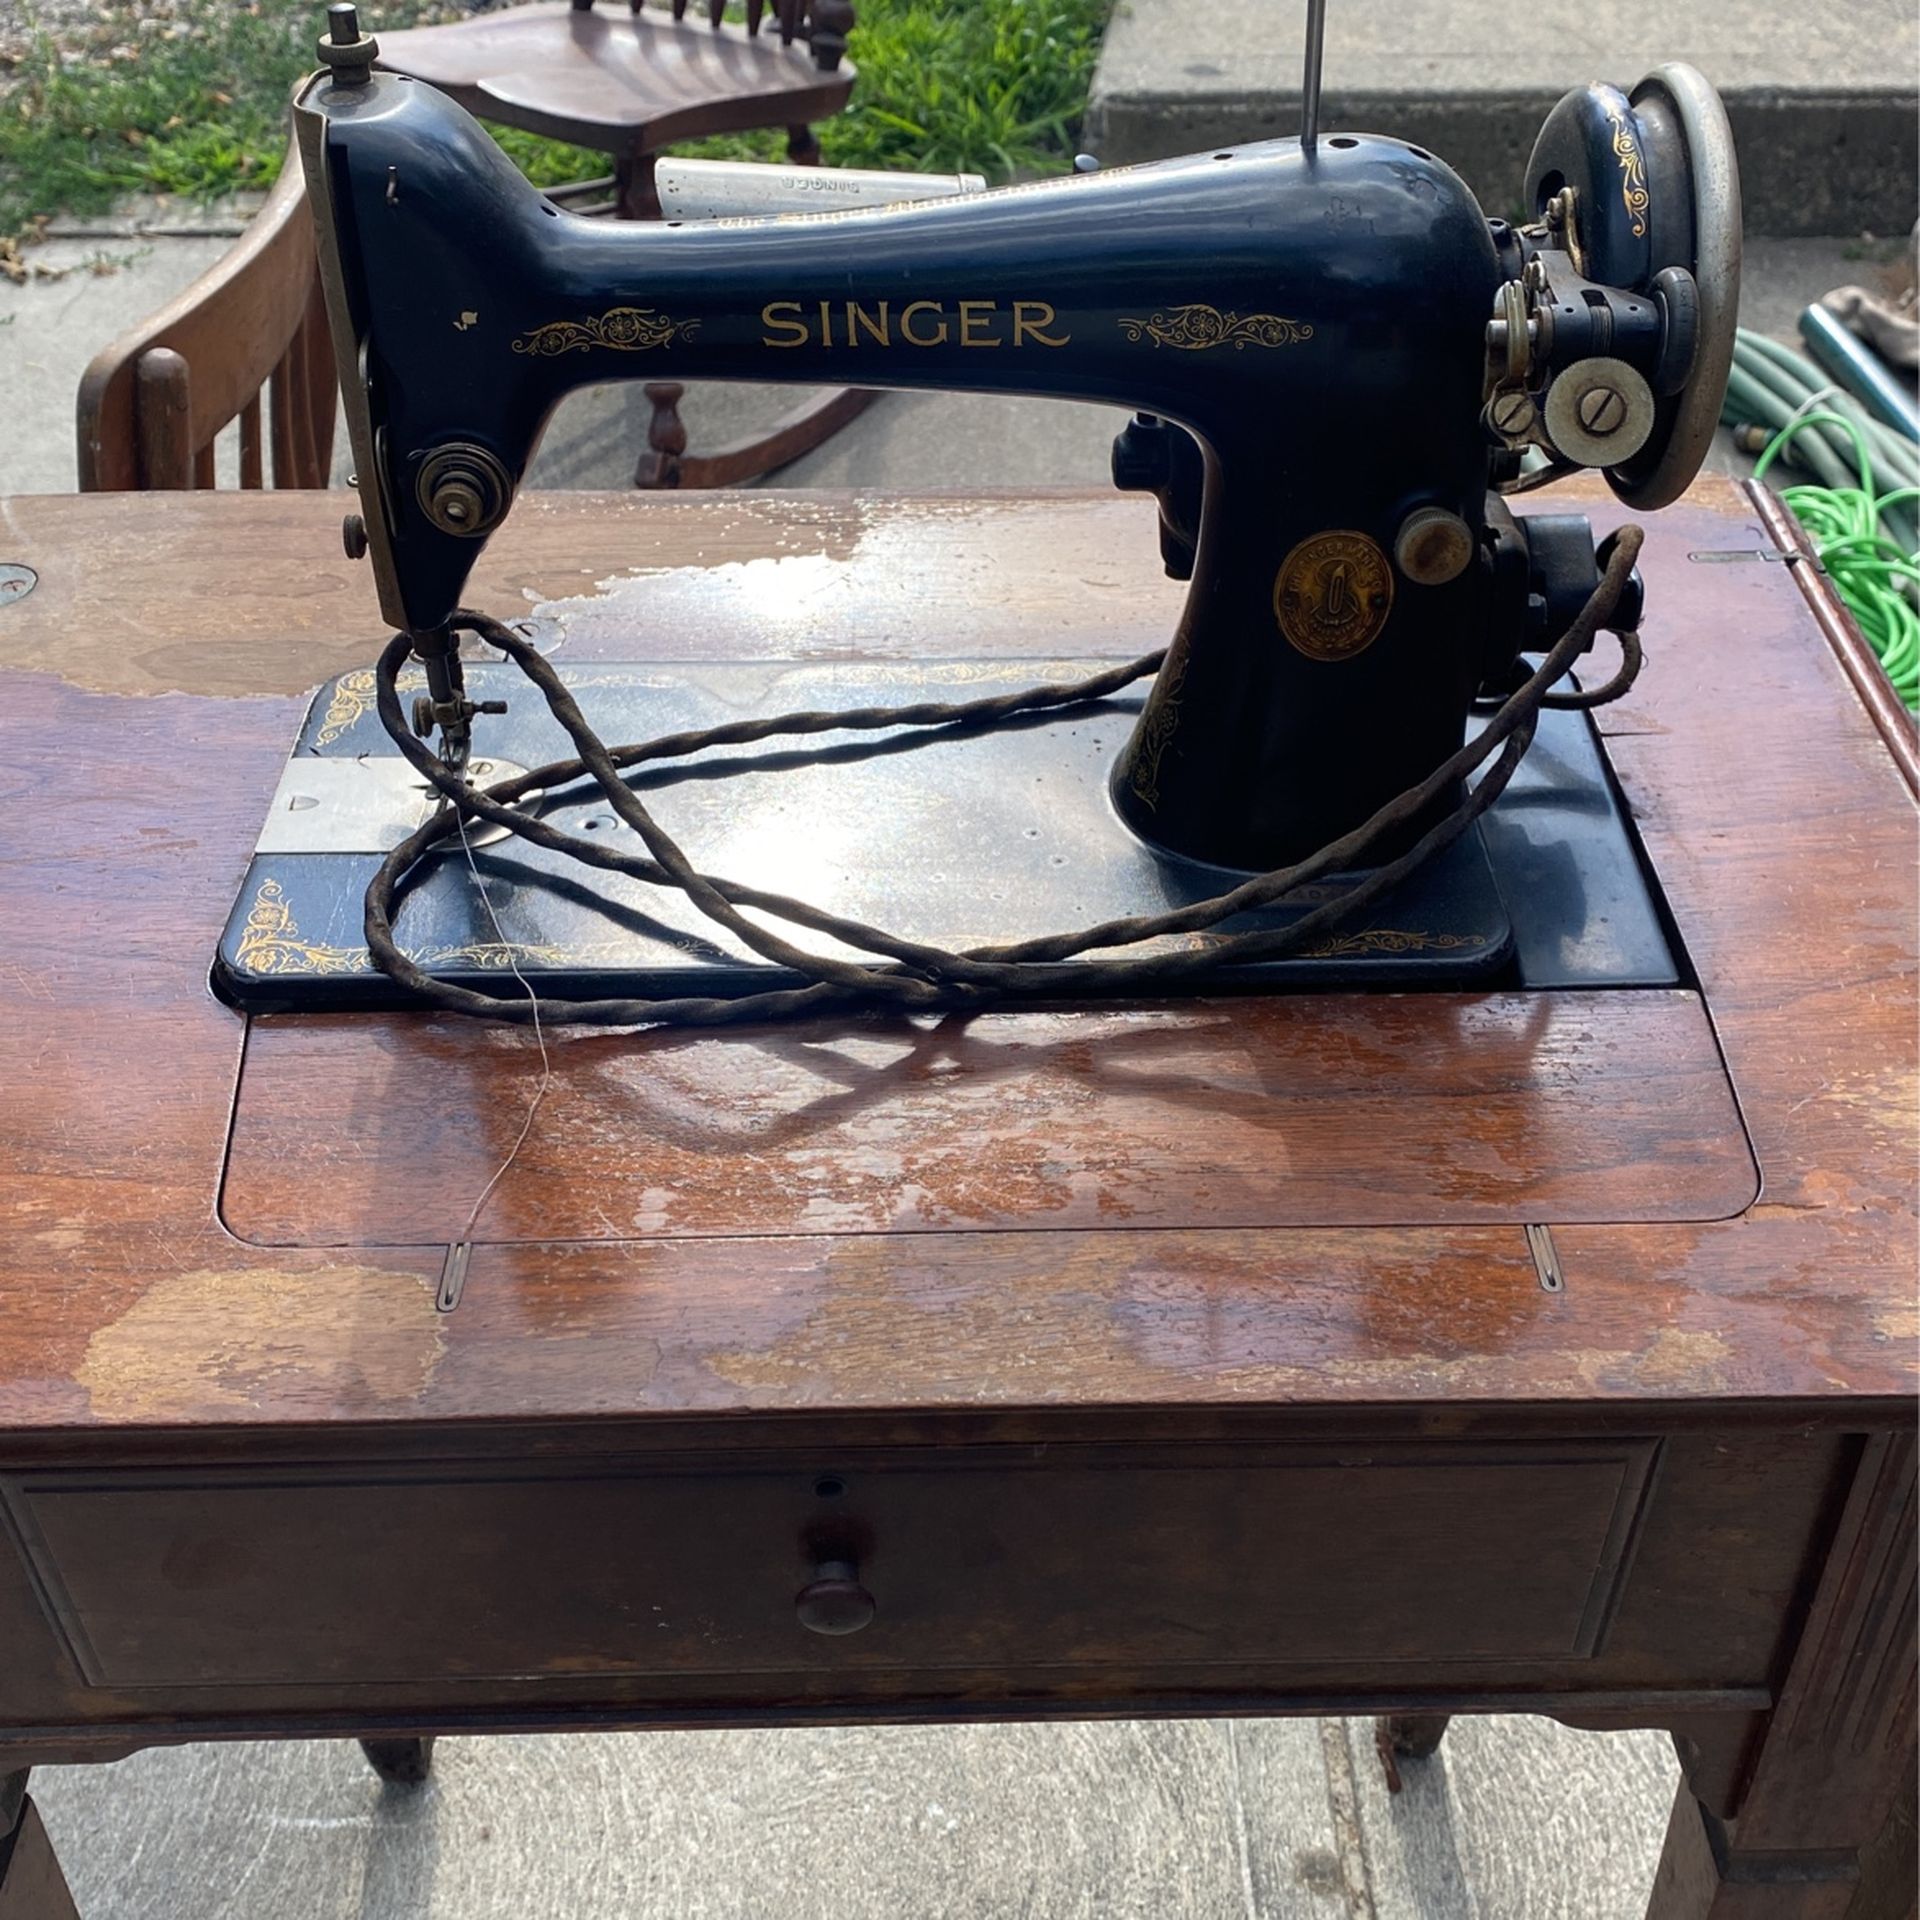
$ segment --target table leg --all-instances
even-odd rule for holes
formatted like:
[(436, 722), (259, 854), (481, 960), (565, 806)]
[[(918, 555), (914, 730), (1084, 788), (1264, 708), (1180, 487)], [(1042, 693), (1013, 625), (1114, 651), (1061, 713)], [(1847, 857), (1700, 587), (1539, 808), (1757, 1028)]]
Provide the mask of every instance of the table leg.
[(370, 1765), (383, 1780), (399, 1785), (418, 1785), (429, 1777), (435, 1738), (428, 1736), (361, 1740), (360, 1745)]
[(28, 1775), (25, 1770), (0, 1776), (0, 1920), (79, 1920), (74, 1903), (36, 1807), (26, 1793)]
[[(1731, 1817), (1719, 1818), (1684, 1781), (1675, 1804), (1647, 1920), (1913, 1920), (1917, 1905), (1915, 1857), (1908, 1840), (1917, 1745), (1916, 1720), (1916, 1449), (1913, 1435), (1876, 1435), (1864, 1443), (1845, 1509), (1776, 1706), (1754, 1740), (1744, 1728), (1725, 1737), (1750, 1743), (1736, 1763), (1745, 1783)], [(1712, 1754), (1713, 1771), (1726, 1772), (1730, 1754)]]
[(1432, 1757), (1438, 1751), (1452, 1715), (1440, 1713), (1383, 1715), (1379, 1723), (1379, 1734), (1399, 1757), (1424, 1760)]

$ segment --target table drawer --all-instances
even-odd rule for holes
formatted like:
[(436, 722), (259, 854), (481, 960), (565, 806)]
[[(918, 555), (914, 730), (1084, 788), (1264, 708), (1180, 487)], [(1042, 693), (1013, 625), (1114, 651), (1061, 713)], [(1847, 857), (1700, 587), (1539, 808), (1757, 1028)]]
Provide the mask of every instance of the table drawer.
[[(1269, 1449), (1186, 1447), (1149, 1457), (1096, 1448), (842, 1456), (795, 1467), (624, 1461), (534, 1472), (245, 1473), (20, 1476), (8, 1485), (9, 1505), (42, 1587), (89, 1682), (118, 1688), (644, 1675), (1226, 1666), (1583, 1658), (1592, 1654), (1620, 1583), (1655, 1452), (1652, 1443), (1608, 1442), (1527, 1448)], [(851, 1561), (875, 1611), (859, 1631), (829, 1637), (802, 1625), (796, 1597), (825, 1561)]]

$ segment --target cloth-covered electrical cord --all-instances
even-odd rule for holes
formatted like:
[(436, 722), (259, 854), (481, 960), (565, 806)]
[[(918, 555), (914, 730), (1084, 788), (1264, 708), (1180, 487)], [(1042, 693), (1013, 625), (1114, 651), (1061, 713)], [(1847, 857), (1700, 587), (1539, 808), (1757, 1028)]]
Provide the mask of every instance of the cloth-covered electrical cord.
[[(1613, 535), (1600, 581), (1572, 624), (1475, 738), (1366, 821), (1304, 859), (1187, 907), (1013, 943), (955, 952), (918, 942), (786, 896), (701, 873), (622, 777), (621, 769), (784, 736), (908, 727), (977, 728), (1023, 715), (1090, 704), (1158, 670), (1159, 653), (1078, 681), (974, 701), (777, 715), (609, 749), (596, 735), (553, 666), (517, 633), (482, 614), (461, 611), (450, 624), (506, 654), (539, 690), (579, 754), (485, 788), (474, 787), (408, 729), (396, 682), (411, 647), (403, 634), (385, 648), (375, 674), (379, 717), (399, 748), (448, 803), (389, 853), (368, 885), (363, 921), (373, 963), (420, 998), (449, 1011), (510, 1022), (611, 1026), (737, 1024), (873, 1005), (911, 1012), (975, 1009), (1010, 1000), (1147, 990), (1219, 974), (1235, 965), (1298, 951), (1390, 889), (1484, 813), (1504, 790), (1531, 742), (1541, 709), (1591, 705), (1626, 692), (1641, 664), (1637, 637), (1623, 634), (1622, 669), (1591, 695), (1553, 689), (1606, 625), (1628, 580), (1643, 537), (1630, 526)], [(408, 873), (440, 841), (457, 832), (461, 814), (506, 827), (531, 843), (651, 884), (674, 888), (755, 954), (809, 982), (733, 998), (702, 996), (545, 1000), (497, 996), (429, 975), (400, 948), (393, 921)], [(1284, 927), (1248, 930), (1194, 948), (1144, 955), (1081, 956), (1171, 935), (1201, 931), (1237, 914), (1265, 907), (1321, 877), (1367, 865), (1367, 855), (1483, 766), (1483, 777), (1408, 849)], [(550, 796), (586, 776), (641, 841), (646, 857), (567, 832), (514, 803), (535, 792)], [(879, 962), (813, 953), (747, 916), (749, 908), (878, 958)]]

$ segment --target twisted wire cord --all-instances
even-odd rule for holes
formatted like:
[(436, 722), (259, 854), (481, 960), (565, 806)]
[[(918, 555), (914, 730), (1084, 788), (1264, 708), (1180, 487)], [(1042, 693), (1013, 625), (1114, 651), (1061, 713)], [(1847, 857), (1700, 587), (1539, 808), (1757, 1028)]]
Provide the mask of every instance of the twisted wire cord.
[[(1550, 692), (1617, 607), (1643, 540), (1639, 528), (1618, 531), (1597, 587), (1565, 633), (1470, 742), (1364, 822), (1305, 858), (1190, 906), (1012, 943), (954, 951), (918, 942), (787, 896), (701, 872), (621, 776), (624, 768), (782, 736), (908, 727), (979, 728), (1022, 715), (1087, 705), (1159, 670), (1161, 652), (1085, 678), (973, 701), (794, 713), (725, 724), (611, 749), (599, 739), (551, 663), (519, 635), (484, 614), (462, 610), (448, 624), (504, 652), (539, 690), (578, 754), (485, 788), (476, 788), (410, 732), (396, 681), (412, 647), (397, 634), (380, 656), (375, 679), (379, 717), (402, 753), (447, 803), (387, 855), (366, 888), (364, 923), (368, 951), (379, 969), (423, 1000), (448, 1011), (509, 1022), (608, 1026), (741, 1024), (868, 1006), (926, 1012), (977, 1009), (1012, 1000), (1150, 990), (1299, 950), (1397, 884), (1491, 808), (1519, 766), (1545, 707), (1594, 706), (1624, 694), (1641, 668), (1638, 636), (1622, 634), (1622, 668), (1604, 687), (1576, 694)], [(420, 859), (474, 816), (595, 867), (683, 892), (702, 913), (764, 959), (801, 975), (809, 984), (739, 996), (622, 997), (585, 1000), (500, 997), (429, 975), (401, 950), (393, 924), (401, 883)], [(1491, 759), (1480, 782), (1404, 853), (1375, 867), (1349, 890), (1284, 926), (1220, 936), (1205, 946), (1147, 955), (1082, 956), (1170, 935), (1199, 933), (1234, 915), (1269, 905), (1326, 875), (1364, 864), (1370, 850)], [(647, 849), (644, 857), (560, 829), (514, 804), (534, 790), (552, 791), (587, 776)], [(745, 915), (748, 908), (878, 957), (878, 962), (813, 953)]]

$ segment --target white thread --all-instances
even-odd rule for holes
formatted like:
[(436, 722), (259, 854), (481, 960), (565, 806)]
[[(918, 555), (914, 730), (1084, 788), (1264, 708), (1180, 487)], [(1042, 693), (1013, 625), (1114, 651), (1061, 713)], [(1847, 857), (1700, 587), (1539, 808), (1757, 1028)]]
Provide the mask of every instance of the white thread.
[(472, 878), (515, 980), (527, 995), (532, 1011), (532, 1027), (539, 1047), (542, 1071), (516, 1141), (477, 1197), (456, 1243), (469, 1241), (481, 1211), (524, 1147), (552, 1079), (551, 1061), (541, 1021), (539, 997), (518, 966), (513, 944), (507, 939), (474, 856), (464, 810), (456, 812), (460, 838)]

